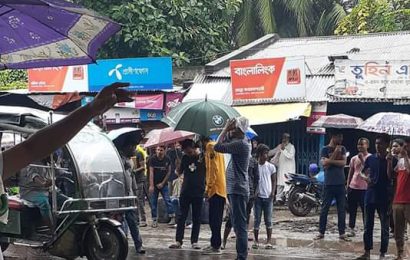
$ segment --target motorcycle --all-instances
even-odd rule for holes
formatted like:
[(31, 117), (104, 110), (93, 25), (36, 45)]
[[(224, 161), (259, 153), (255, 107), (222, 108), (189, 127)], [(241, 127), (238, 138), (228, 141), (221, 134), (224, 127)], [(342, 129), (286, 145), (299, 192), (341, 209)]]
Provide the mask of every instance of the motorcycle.
[[(301, 174), (296, 174), (292, 173), (286, 174), (287, 179), (286, 183), (291, 186), (288, 194), (288, 207), (292, 214), (296, 216), (302, 217), (308, 215), (314, 207), (317, 211), (322, 203), (322, 193), (324, 181), (324, 173), (325, 172), (321, 171), (313, 177)], [(335, 202), (333, 200), (332, 204)]]

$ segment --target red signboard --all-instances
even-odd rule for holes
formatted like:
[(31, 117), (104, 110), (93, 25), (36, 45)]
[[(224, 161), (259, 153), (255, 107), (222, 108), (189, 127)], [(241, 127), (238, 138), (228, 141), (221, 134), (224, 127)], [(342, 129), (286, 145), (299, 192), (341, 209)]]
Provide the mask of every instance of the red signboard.
[(302, 58), (294, 59), (284, 58), (270, 58), (266, 59), (242, 60), (230, 61), (231, 73), (232, 94), (234, 100), (265, 99), (274, 99), (279, 100), (291, 98), (305, 98), (305, 84), (304, 59)]
[(44, 68), (28, 69), (28, 84), (30, 92), (76, 92), (74, 91), (83, 92), (88, 91), (88, 82), (87, 65), (79, 65), (81, 66), (56, 67)]

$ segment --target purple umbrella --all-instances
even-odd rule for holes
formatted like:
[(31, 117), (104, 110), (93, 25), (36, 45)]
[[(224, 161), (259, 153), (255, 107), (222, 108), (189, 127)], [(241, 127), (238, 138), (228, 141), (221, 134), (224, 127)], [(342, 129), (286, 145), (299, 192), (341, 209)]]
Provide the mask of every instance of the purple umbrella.
[(24, 68), (45, 67), (74, 65), (91, 63), (95, 61), (98, 48), (110, 37), (121, 29), (120, 25), (106, 18), (99, 15), (92, 11), (62, 0), (0, 0), (0, 69), (13, 68), (11, 69)]

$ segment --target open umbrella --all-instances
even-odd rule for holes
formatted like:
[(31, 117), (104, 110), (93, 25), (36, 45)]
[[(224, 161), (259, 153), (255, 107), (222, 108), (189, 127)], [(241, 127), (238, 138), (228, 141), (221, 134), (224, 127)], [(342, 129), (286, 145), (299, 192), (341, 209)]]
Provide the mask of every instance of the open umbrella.
[(338, 129), (347, 128), (357, 128), (363, 121), (360, 117), (355, 117), (343, 114), (337, 114), (335, 115), (321, 116), (321, 117), (311, 125), (314, 127), (335, 128), (340, 128)]
[(219, 134), (225, 125), (228, 119), (240, 116), (240, 114), (233, 108), (223, 103), (205, 99), (206, 100), (193, 101), (180, 104), (173, 108), (162, 121), (177, 130), (183, 130), (199, 134), (208, 137), (214, 134)]
[(159, 145), (166, 145), (168, 144), (177, 142), (185, 139), (192, 138), (193, 138), (195, 134), (191, 132), (183, 131), (179, 130), (175, 130), (171, 127), (167, 127), (169, 128), (160, 129), (156, 129), (147, 134), (146, 138), (148, 139), (146, 143), (144, 145), (145, 148), (147, 148)]
[(392, 136), (410, 136), (410, 115), (408, 114), (388, 112), (381, 112), (383, 113), (378, 113), (372, 116), (363, 122), (358, 128), (369, 132), (384, 133), (388, 134)]
[(130, 138), (136, 142), (134, 143), (138, 143), (143, 139), (144, 135), (143, 130), (139, 128), (127, 127), (122, 128), (113, 130), (108, 133), (108, 137), (117, 145), (122, 147), (123, 142), (128, 138)]
[(95, 61), (98, 48), (111, 36), (115, 33), (120, 30), (120, 25), (89, 10), (72, 3), (61, 0), (0, 0), (0, 69), (11, 68), (22, 68), (45, 67), (74, 65), (91, 63)]
[[(245, 134), (246, 137), (250, 140), (251, 140), (259, 135), (250, 127), (249, 127)], [(216, 140), (218, 138), (218, 134), (214, 134), (209, 137), (213, 140)]]

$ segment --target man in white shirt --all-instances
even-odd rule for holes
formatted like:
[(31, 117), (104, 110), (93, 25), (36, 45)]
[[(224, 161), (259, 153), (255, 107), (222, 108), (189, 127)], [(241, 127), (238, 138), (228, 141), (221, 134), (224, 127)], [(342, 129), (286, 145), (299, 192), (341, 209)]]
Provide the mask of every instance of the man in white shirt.
[(278, 204), (284, 204), (285, 200), (285, 194), (289, 189), (289, 185), (285, 184), (286, 179), (285, 174), (291, 173), (295, 173), (296, 169), (295, 158), (295, 150), (294, 146), (290, 142), (290, 134), (284, 133), (282, 137), (282, 142), (274, 149), (275, 155), (271, 162), (276, 166), (278, 170), (277, 175), (277, 187), (276, 200)]
[(257, 187), (254, 214), (254, 233), (255, 241), (253, 246), (254, 250), (259, 248), (259, 230), (261, 222), (262, 212), (264, 216), (264, 220), (267, 232), (267, 240), (265, 248), (268, 249), (272, 249), (271, 239), (272, 233), (272, 220), (273, 200), (275, 196), (276, 178), (276, 169), (274, 165), (267, 161), (268, 157), (269, 147), (263, 144), (258, 145), (256, 153), (258, 158), (259, 180), (258, 189)]
[[(115, 83), (104, 88), (96, 97), (92, 102), (74, 111), (61, 120), (38, 131), (25, 141), (1, 153), (0, 154), (0, 174), (2, 177), (0, 180), (0, 195), (5, 193), (3, 184), (3, 180), (7, 179), (26, 166), (35, 161), (46, 157), (69, 141), (89, 122), (96, 116), (105, 112), (119, 102), (128, 102), (132, 101), (128, 92), (121, 88), (129, 86), (129, 83)], [(6, 224), (8, 217), (8, 211), (0, 217), (0, 222)], [(4, 259), (0, 249), (0, 260)]]

